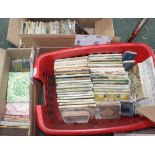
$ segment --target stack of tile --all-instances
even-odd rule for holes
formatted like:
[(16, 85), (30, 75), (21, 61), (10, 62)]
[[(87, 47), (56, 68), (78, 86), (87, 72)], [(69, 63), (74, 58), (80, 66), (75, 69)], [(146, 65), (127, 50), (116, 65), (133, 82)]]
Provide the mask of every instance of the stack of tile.
[(0, 121), (0, 126), (19, 127), (29, 128), (29, 89), (30, 63), (29, 59), (15, 59), (17, 60), (12, 60), (12, 63), (11, 72), (9, 72), (8, 79), (8, 85), (7, 92), (6, 105), (4, 117), (2, 121)]
[(62, 117), (66, 123), (83, 123), (88, 122), (90, 116), (94, 117), (94, 115), (96, 119), (112, 119), (119, 118), (121, 114), (124, 116), (134, 116), (135, 103), (130, 101), (130, 91), (129, 80), (128, 75), (123, 65), (122, 58), (122, 54), (94, 54), (88, 56), (72, 58), (62, 59), (56, 60), (55, 63), (54, 68), (56, 83), (57, 99)]
[(75, 21), (72, 21), (68, 19), (67, 20), (63, 20), (57, 21), (58, 20), (48, 22), (36, 21), (23, 21), (22, 23), (21, 34), (65, 34), (70, 35), (68, 34), (73, 34), (77, 33), (74, 31), (76, 30), (75, 27)]
[(88, 58), (89, 57), (85, 56), (84, 57), (80, 57), (63, 59), (56, 60), (55, 63), (54, 67), (56, 83), (57, 99), (61, 113), (62, 116), (65, 122), (70, 123), (76, 122), (79, 123), (83, 123), (88, 121), (90, 116), (91, 116), (91, 110), (95, 105), (93, 90), (93, 86), (91, 80), (88, 65)]
[(61, 20), (61, 34), (75, 34), (75, 21), (65, 20)]
[(123, 100), (130, 100), (130, 94), (128, 77), (124, 69), (122, 61), (122, 54), (96, 54), (94, 55), (89, 55), (89, 61), (88, 65), (90, 69), (91, 77), (93, 85), (94, 91), (95, 101), (97, 106), (96, 111), (96, 119), (116, 118), (119, 117), (120, 113), (120, 101)]

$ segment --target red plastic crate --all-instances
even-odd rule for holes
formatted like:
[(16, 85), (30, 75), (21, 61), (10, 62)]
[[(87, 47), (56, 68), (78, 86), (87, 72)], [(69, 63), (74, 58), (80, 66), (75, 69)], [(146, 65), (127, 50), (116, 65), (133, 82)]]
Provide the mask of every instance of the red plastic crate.
[(118, 44), (100, 45), (82, 47), (78, 47), (70, 49), (66, 49), (58, 51), (51, 52), (44, 54), (37, 58), (35, 65), (36, 71), (34, 78), (41, 81), (43, 85), (44, 97), (44, 105), (36, 105), (36, 114), (37, 122), (38, 126), (43, 133), (47, 135), (91, 135), (111, 133), (118, 132), (124, 132), (141, 129), (153, 126), (155, 124), (146, 118), (138, 115), (131, 118), (127, 117), (121, 117), (120, 119), (106, 120), (91, 120), (85, 124), (68, 124), (64, 123), (60, 115), (58, 107), (56, 91), (56, 87), (54, 79), (54, 61), (57, 59), (68, 58), (72, 57), (83, 56), (95, 53), (122, 53), (127, 50), (137, 52), (136, 62), (140, 62), (144, 61), (148, 57), (152, 56), (155, 64), (155, 57), (151, 48), (145, 44), (139, 43), (122, 43)]

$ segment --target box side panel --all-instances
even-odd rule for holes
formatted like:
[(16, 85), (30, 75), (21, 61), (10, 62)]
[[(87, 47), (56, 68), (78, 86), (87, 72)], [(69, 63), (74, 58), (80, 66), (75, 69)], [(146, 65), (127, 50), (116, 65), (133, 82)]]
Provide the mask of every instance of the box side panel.
[(76, 35), (21, 35), (22, 40), (24, 44), (24, 46), (29, 48), (32, 47), (70, 47), (74, 46), (75, 36)]
[(37, 57), (45, 53), (50, 52), (57, 51), (58, 50), (69, 49), (69, 47), (40, 47), (42, 48), (38, 48), (38, 50)]
[(10, 55), (12, 58), (13, 59), (29, 59), (30, 58), (31, 48), (8, 48), (7, 51)]
[(31, 127), (31, 134), (36, 135), (40, 134), (39, 133), (39, 132), (36, 119), (35, 106), (39, 104), (41, 104), (43, 90), (42, 86), (43, 87), (41, 82), (37, 80), (34, 79), (33, 84), (33, 89), (32, 87), (33, 93), (33, 103), (34, 101), (32, 108), (32, 109), (34, 112), (33, 114), (32, 112), (33, 122), (32, 121), (33, 125)]
[(0, 128), (0, 136), (27, 136), (28, 128), (18, 128), (10, 127), (12, 128), (4, 127), (2, 128)]
[(10, 55), (5, 51), (6, 50), (0, 49), (0, 63), (1, 61), (0, 66), (0, 119), (2, 119), (5, 111), (6, 97), (7, 90), (8, 80), (8, 75), (11, 63), (11, 59)]

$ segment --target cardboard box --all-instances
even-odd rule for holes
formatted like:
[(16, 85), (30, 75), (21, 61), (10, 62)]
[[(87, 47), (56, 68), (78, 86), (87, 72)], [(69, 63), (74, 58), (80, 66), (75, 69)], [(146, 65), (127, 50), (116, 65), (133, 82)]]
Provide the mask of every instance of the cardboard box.
[[(8, 32), (7, 36), (7, 40), (9, 41), (18, 47), (20, 47), (21, 41), (21, 39), (24, 44), (24, 47), (68, 47), (73, 47), (76, 39), (76, 35), (66, 35), (58, 34), (60, 35), (46, 34), (20, 34), (21, 30), (22, 20), (34, 20), (43, 21), (62, 20), (60, 19), (48, 19), (44, 18), (46, 19), (10, 19), (9, 22)], [(114, 36), (113, 22), (111, 18), (100, 19), (98, 18), (73, 18), (75, 19), (70, 19), (76, 21), (91, 34), (95, 35), (104, 36), (110, 36), (115, 38), (111, 39), (115, 41), (115, 40), (119, 39), (114, 37)]]
[[(32, 58), (32, 54), (31, 49), (19, 49), (14, 48), (10, 49), (6, 49), (8, 50), (0, 49), (0, 84), (0, 120), (2, 120), (5, 112), (6, 98), (8, 83), (8, 76), (11, 65), (12, 58), (13, 59), (26, 59), (30, 58), (30, 55)], [(32, 84), (31, 80), (29, 85), (30, 89), (30, 93), (29, 106), (30, 111), (29, 112), (29, 118), (30, 122), (29, 133), (28, 131), (27, 135), (34, 135), (35, 133), (35, 116), (34, 112), (33, 97)], [(13, 133), (13, 129), (15, 131), (15, 128), (10, 128), (11, 129), (6, 129)], [(25, 132), (24, 133), (24, 135), (26, 130), (27, 132), (27, 129), (20, 129)], [(18, 131), (19, 129), (20, 128), (16, 128)], [(2, 128), (0, 131), (1, 132), (2, 132)], [(32, 64), (31, 65), (32, 67)]]
[[(29, 131), (26, 127), (25, 129), (21, 128), (16, 128), (6, 127), (0, 128), (0, 135), (3, 135), (3, 132), (6, 136), (8, 132), (9, 136), (10, 135), (9, 132), (13, 134), (11, 135), (17, 135), (13, 132), (18, 131), (17, 134), (18, 135), (26, 135), (26, 130), (27, 132), (28, 130), (27, 135), (38, 135), (38, 130), (35, 117), (35, 104), (39, 104), (41, 101), (42, 85), (39, 81), (35, 80), (33, 80), (33, 65), (35, 61), (35, 58), (44, 53), (62, 49), (63, 48), (44, 48), (40, 49), (26, 48), (10, 48), (6, 50), (0, 48), (0, 93), (0, 120), (2, 120), (5, 112), (6, 98), (8, 83), (8, 76), (11, 65), (12, 58), (13, 59), (29, 59), (30, 57), (30, 80), (29, 87), (30, 91), (29, 108), (29, 118), (30, 122)], [(7, 131), (7, 132), (4, 132), (4, 130)]]

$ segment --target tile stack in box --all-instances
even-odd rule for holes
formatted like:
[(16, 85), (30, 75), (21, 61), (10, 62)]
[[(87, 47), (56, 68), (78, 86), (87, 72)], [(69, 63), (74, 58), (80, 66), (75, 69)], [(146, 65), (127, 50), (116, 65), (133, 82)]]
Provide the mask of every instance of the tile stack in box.
[(6, 100), (6, 105), (4, 117), (2, 121), (0, 121), (0, 127), (8, 127), (25, 128), (29, 128), (29, 85), (30, 67), (30, 60), (28, 59), (13, 59), (11, 69), (8, 76), (8, 84)]
[(54, 66), (55, 77), (56, 83), (57, 99), (61, 113), (62, 116), (65, 122), (70, 123), (76, 122), (79, 123), (83, 123), (88, 121), (90, 116), (91, 116), (92, 107), (96, 106), (95, 105), (93, 90), (93, 86), (91, 81), (90, 74), (88, 66), (88, 56), (83, 56), (85, 57), (81, 57), (62, 59), (56, 60)]
[(67, 20), (63, 20), (57, 21), (58, 20), (48, 22), (36, 21), (22, 21), (21, 35), (22, 34), (68, 34), (66, 35), (75, 34), (76, 32), (75, 25), (75, 21), (72, 21), (68, 19)]
[(95, 114), (96, 119), (110, 119), (119, 117), (120, 113), (120, 101), (123, 100), (130, 100), (130, 94), (128, 77), (123, 66), (122, 59), (122, 54), (97, 54), (93, 55), (89, 55), (89, 61), (88, 65), (90, 69), (91, 77), (93, 85), (95, 100), (97, 108), (96, 109), (96, 116)]

